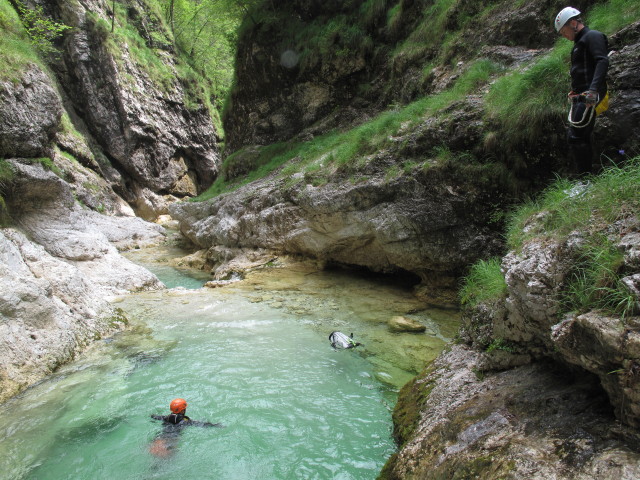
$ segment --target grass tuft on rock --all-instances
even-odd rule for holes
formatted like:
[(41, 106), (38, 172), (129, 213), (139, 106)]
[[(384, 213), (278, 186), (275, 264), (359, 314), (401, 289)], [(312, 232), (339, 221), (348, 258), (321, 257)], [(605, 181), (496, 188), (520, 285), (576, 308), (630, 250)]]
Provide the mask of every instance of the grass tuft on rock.
[(472, 266), (468, 274), (465, 278), (461, 289), (459, 295), (460, 300), (463, 305), (471, 307), (480, 303), (497, 300), (502, 298), (506, 295), (507, 287), (499, 258), (494, 258), (487, 260), (481, 260)]
[(507, 232), (508, 247), (518, 251), (526, 241), (535, 238), (561, 239), (576, 230), (587, 232), (595, 232), (617, 221), (640, 212), (640, 196), (637, 189), (640, 184), (640, 156), (627, 160), (623, 166), (612, 165), (604, 170), (602, 174), (590, 177), (588, 183), (574, 182), (564, 178), (559, 178), (538, 197), (526, 202), (510, 215)]
[(369, 121), (346, 131), (335, 130), (305, 142), (296, 141), (284, 142), (260, 148), (259, 158), (254, 165), (255, 169), (238, 179), (230, 177), (224, 173), (236, 169), (232, 164), (246, 157), (242, 151), (235, 152), (226, 159), (222, 168), (223, 173), (208, 190), (194, 199), (198, 201), (207, 200), (222, 193), (234, 190), (247, 183), (264, 177), (287, 163), (281, 173), (283, 177), (290, 178), (299, 173), (310, 174), (320, 171), (325, 175), (330, 175), (339, 169), (347, 174), (365, 165), (369, 157), (395, 143), (395, 137), (414, 129), (428, 117), (434, 115), (454, 103), (461, 100), (488, 82), (496, 74), (502, 71), (499, 65), (489, 60), (481, 59), (470, 65), (451, 88), (439, 94), (422, 98), (404, 107), (393, 108), (378, 115)]
[(635, 312), (637, 300), (621, 281), (628, 272), (624, 271), (623, 253), (619, 251), (607, 234), (610, 225), (640, 216), (640, 156), (627, 160), (624, 165), (612, 165), (599, 175), (590, 177), (588, 182), (574, 182), (560, 178), (537, 198), (527, 202), (512, 214), (508, 224), (507, 241), (510, 248), (517, 251), (527, 242), (533, 239), (540, 241), (547, 239), (562, 242), (574, 233), (582, 237), (577, 262), (560, 299), (564, 311), (584, 312), (593, 309), (599, 309), (624, 317)]

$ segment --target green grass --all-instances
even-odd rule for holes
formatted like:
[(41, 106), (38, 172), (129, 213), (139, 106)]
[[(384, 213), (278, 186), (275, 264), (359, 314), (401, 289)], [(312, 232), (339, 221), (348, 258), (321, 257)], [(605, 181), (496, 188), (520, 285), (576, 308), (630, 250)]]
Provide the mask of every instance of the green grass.
[(300, 52), (300, 72), (311, 71), (321, 64), (330, 62), (333, 57), (357, 57), (366, 55), (373, 50), (373, 40), (368, 34), (364, 25), (360, 23), (362, 19), (345, 15), (337, 15), (327, 21), (323, 17), (307, 25), (298, 24), (296, 30), (290, 33), (296, 46), (296, 50)]
[(44, 169), (52, 172), (58, 176), (62, 178), (63, 172), (59, 167), (55, 165), (54, 161), (48, 157), (42, 157), (38, 158), (33, 158), (25, 159), (31, 163), (37, 163), (41, 165)]
[(560, 299), (564, 312), (576, 311), (582, 313), (592, 309), (599, 309), (613, 314), (620, 315), (623, 319), (628, 315), (634, 312), (637, 299), (620, 281), (623, 276), (624, 254), (609, 240), (604, 236), (593, 236), (581, 250), (579, 261)]
[[(559, 178), (537, 198), (529, 200), (511, 215), (508, 223), (507, 240), (509, 248), (519, 250), (526, 241), (532, 238), (542, 238), (559, 239), (578, 229), (589, 231), (596, 231), (632, 214), (640, 214), (640, 198), (638, 186), (640, 182), (640, 156), (627, 160), (625, 165), (608, 167), (601, 175), (590, 177), (590, 187), (583, 194), (572, 196), (568, 193), (576, 184), (566, 179)], [(534, 216), (538, 217), (533, 221)]]
[[(607, 231), (611, 224), (626, 218), (637, 218), (640, 214), (640, 156), (627, 160), (624, 166), (611, 166), (600, 175), (591, 177), (589, 187), (576, 194), (570, 193), (577, 183), (559, 178), (536, 199), (528, 201), (511, 214), (507, 230), (507, 241), (509, 248), (518, 251), (528, 241), (533, 239), (543, 243), (547, 240), (563, 241), (573, 232), (583, 232), (583, 237), (576, 263), (559, 298), (564, 313), (572, 311), (583, 312), (594, 309), (625, 317), (636, 312), (637, 298), (620, 282), (623, 277), (632, 273), (624, 269), (624, 255), (607, 236)], [(465, 278), (459, 296), (462, 304), (468, 306), (498, 299), (506, 293), (506, 286), (498, 258), (486, 261), (482, 260), (475, 264)]]
[[(537, 141), (548, 123), (556, 122), (567, 113), (566, 94), (570, 87), (568, 76), (572, 42), (560, 38), (551, 52), (533, 63), (525, 69), (515, 71), (499, 79), (493, 84), (489, 93), (485, 98), (488, 117), (494, 124), (502, 149), (512, 150), (523, 144), (530, 144)], [(601, 31), (606, 34), (610, 34), (640, 19), (640, 3), (634, 0), (612, 0), (608, 2), (597, 5), (585, 13), (585, 20), (590, 27)]]
[[(454, 0), (436, 0), (424, 8), (422, 19), (415, 27), (407, 39), (398, 45), (393, 55), (395, 57), (401, 56), (406, 58), (410, 61), (423, 57), (430, 57), (429, 52), (431, 49), (440, 48), (443, 42), (443, 38), (447, 35), (446, 26), (451, 12), (458, 2)], [(402, 12), (398, 11), (396, 14), (395, 9), (389, 19), (389, 28), (393, 28), (391, 21), (398, 21), (397, 16)]]
[(485, 352), (490, 353), (494, 351), (504, 351), (510, 353), (516, 353), (516, 348), (511, 344), (503, 339), (499, 338), (495, 339), (486, 347)]
[(607, 35), (611, 34), (628, 25), (640, 19), (640, 3), (636, 0), (611, 0), (606, 3), (596, 5), (586, 13), (585, 20), (589, 27), (601, 31)]
[(536, 61), (526, 69), (515, 71), (498, 79), (485, 97), (485, 107), (488, 117), (496, 125), (501, 144), (506, 147), (513, 148), (522, 143), (532, 143), (538, 140), (545, 126), (551, 121), (560, 118), (566, 111), (566, 92), (568, 88), (569, 55), (572, 44), (561, 39), (550, 53)]
[(193, 200), (203, 201), (267, 175), (288, 162), (295, 160), (282, 169), (281, 175), (288, 178), (299, 172), (309, 176), (319, 172), (321, 176), (326, 177), (338, 171), (350, 174), (362, 167), (373, 154), (395, 143), (394, 137), (415, 128), (427, 117), (435, 114), (474, 91), (480, 86), (485, 84), (497, 73), (502, 71), (500, 66), (488, 60), (482, 59), (469, 66), (466, 72), (462, 74), (453, 87), (437, 95), (422, 98), (402, 108), (396, 108), (382, 113), (370, 121), (346, 131), (333, 131), (307, 142), (286, 142), (261, 148), (259, 158), (256, 162), (256, 169), (241, 180), (232, 180), (225, 177), (224, 172), (232, 168), (231, 163), (244, 156), (238, 151), (226, 159), (222, 169), (223, 173), (207, 191)]
[[(160, 86), (163, 91), (168, 92), (175, 88), (175, 73), (169, 64), (159, 57), (155, 50), (147, 45), (146, 41), (140, 34), (137, 28), (129, 21), (125, 5), (116, 2), (116, 22), (114, 31), (111, 35), (111, 25), (105, 20), (98, 17), (94, 20), (103, 34), (106, 33), (108, 49), (113, 53), (115, 60), (121, 62), (125, 54), (125, 49), (129, 52), (139, 68), (146, 72), (154, 83)], [(167, 44), (171, 42), (167, 38)], [(108, 29), (108, 33), (104, 31)]]
[(507, 291), (507, 287), (504, 276), (501, 270), (500, 258), (493, 258), (488, 260), (481, 260), (472, 266), (468, 274), (463, 281), (463, 285), (459, 293), (459, 297), (462, 304), (470, 307), (485, 302), (498, 300), (505, 297)]
[(7, 0), (0, 0), (0, 29), (3, 33), (0, 36), (0, 80), (7, 80), (17, 83), (21, 80), (23, 74), (31, 63), (39, 65), (41, 69), (45, 69), (44, 65), (40, 58), (20, 20), (17, 13)]
[(528, 241), (535, 239), (542, 242), (546, 240), (563, 241), (574, 231), (583, 232), (584, 240), (577, 263), (560, 298), (565, 311), (584, 311), (595, 308), (623, 316), (633, 311), (635, 299), (620, 282), (625, 273), (622, 269), (622, 254), (610, 241), (605, 234), (610, 225), (620, 220), (640, 216), (640, 156), (627, 160), (623, 166), (610, 166), (601, 175), (590, 177), (590, 187), (577, 194), (570, 194), (576, 184), (566, 179), (558, 179), (536, 199), (530, 200), (517, 209), (510, 217), (507, 230), (507, 241), (509, 248), (517, 251)]

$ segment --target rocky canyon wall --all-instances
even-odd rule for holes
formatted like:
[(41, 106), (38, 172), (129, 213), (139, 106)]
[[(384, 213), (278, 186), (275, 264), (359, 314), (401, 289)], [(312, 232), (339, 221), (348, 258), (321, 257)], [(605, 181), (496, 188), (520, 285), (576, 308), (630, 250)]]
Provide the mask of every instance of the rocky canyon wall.
[[(126, 320), (108, 301), (110, 297), (130, 291), (164, 288), (153, 274), (125, 259), (118, 251), (162, 242), (165, 230), (134, 215), (151, 220), (166, 212), (167, 203), (183, 196), (193, 196), (210, 184), (217, 172), (219, 159), (218, 138), (209, 108), (179, 72), (170, 41), (163, 42), (162, 22), (147, 11), (144, 4), (135, 2), (117, 14), (115, 32), (111, 32), (111, 1), (63, 1), (26, 3), (50, 20), (72, 27), (54, 44), (46, 65), (32, 52), (29, 39), (9, 2), (2, 0), (0, 20), (9, 45), (0, 52), (0, 166), (1, 221), (0, 248), (0, 402), (46, 376), (93, 341), (124, 327)], [(156, 56), (153, 67), (142, 62), (139, 50)], [(159, 68), (166, 77), (157, 76)]]

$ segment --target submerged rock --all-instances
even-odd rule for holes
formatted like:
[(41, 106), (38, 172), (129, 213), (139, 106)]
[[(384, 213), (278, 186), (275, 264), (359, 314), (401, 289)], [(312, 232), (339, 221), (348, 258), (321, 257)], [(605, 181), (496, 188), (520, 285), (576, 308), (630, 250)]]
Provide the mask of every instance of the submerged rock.
[(395, 316), (388, 321), (388, 325), (391, 331), (398, 332), (404, 332), (421, 333), (426, 331), (426, 326), (412, 319), (406, 317), (400, 316)]

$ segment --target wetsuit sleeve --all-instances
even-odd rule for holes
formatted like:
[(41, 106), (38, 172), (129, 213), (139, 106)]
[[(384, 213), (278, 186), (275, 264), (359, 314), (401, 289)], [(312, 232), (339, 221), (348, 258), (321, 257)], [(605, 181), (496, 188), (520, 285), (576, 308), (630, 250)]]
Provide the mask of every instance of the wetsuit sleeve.
[(589, 89), (601, 92), (606, 91), (606, 78), (609, 65), (607, 40), (605, 35), (599, 32), (591, 31), (587, 45), (588, 45), (589, 52), (595, 63), (594, 74)]
[(158, 415), (151, 415), (151, 419), (152, 418), (156, 420), (164, 420), (165, 418), (164, 416)]

